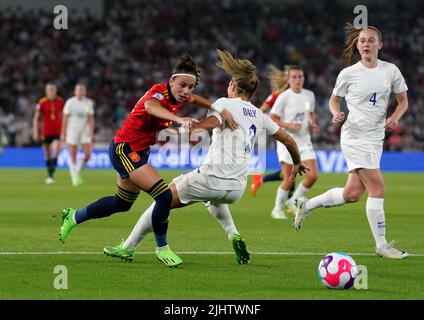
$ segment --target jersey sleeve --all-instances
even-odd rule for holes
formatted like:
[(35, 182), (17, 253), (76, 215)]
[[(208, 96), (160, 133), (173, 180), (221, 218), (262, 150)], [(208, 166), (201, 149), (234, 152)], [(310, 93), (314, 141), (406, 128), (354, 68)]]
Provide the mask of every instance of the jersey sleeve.
[(315, 111), (315, 96), (313, 92), (311, 92), (310, 99), (310, 101), (309, 112), (312, 113)]
[(222, 124), (222, 119), (220, 115), (217, 111), (209, 110), (206, 116), (206, 118), (208, 118), (212, 116), (216, 117), (218, 120), (221, 126)]
[[(215, 116), (219, 121), (221, 125), (222, 123), (222, 119), (219, 113), (218, 112), (211, 109), (211, 110), (208, 111), (207, 117), (211, 116)], [(212, 104), (212, 108), (214, 108), (216, 106), (225, 106), (225, 103), (226, 99), (224, 98), (219, 98)]]
[(393, 93), (401, 93), (407, 91), (408, 89), (404, 78), (397, 66), (394, 65), (394, 72), (391, 89)]
[(37, 103), (35, 107), (35, 111), (38, 112), (42, 112), (42, 105), (39, 103)]
[(273, 135), (278, 131), (280, 127), (277, 124), (277, 123), (272, 120), (268, 115), (264, 114), (263, 115), (263, 128), (266, 130), (266, 134), (269, 135)]
[(335, 86), (332, 93), (334, 96), (341, 97), (345, 97), (347, 93), (347, 89), (348, 85), (346, 73), (343, 69), (339, 74), (337, 78)]
[(88, 115), (94, 115), (95, 111), (94, 113), (94, 101), (90, 99), (89, 102), (89, 106)]
[(280, 94), (275, 101), (275, 102), (270, 111), (270, 113), (274, 114), (280, 117), (281, 119), (283, 116), (283, 110), (286, 104), (286, 95), (284, 94)]
[(64, 107), (63, 108), (63, 114), (65, 115), (69, 115), (70, 113), (70, 106), (71, 104), (69, 98), (65, 103)]

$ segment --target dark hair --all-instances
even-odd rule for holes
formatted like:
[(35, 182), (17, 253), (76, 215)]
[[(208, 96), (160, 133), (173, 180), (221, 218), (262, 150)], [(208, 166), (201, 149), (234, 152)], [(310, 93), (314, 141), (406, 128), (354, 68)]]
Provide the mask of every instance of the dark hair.
[(195, 87), (196, 86), (197, 86), (200, 80), (200, 76), (201, 70), (199, 66), (195, 63), (193, 59), (189, 54), (185, 53), (180, 57), (178, 62), (174, 65), (174, 67), (172, 71), (172, 74), (183, 73), (191, 74), (196, 77)]

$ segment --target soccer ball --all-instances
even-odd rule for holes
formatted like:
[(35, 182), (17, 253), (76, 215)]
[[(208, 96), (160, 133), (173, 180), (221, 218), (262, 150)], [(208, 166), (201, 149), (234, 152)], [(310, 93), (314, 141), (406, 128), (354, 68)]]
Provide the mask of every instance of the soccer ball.
[(320, 262), (318, 268), (318, 276), (321, 282), (325, 287), (333, 289), (348, 289), (352, 287), (355, 279), (358, 273), (358, 271), (356, 263), (351, 256), (343, 252), (334, 252), (326, 255)]

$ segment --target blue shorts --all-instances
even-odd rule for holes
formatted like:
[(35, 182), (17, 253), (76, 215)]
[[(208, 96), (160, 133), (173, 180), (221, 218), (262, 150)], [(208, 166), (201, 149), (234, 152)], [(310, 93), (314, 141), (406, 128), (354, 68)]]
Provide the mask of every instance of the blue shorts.
[(112, 141), (109, 147), (109, 154), (111, 162), (114, 168), (119, 174), (122, 179), (125, 179), (129, 177), (129, 173), (144, 165), (148, 163), (150, 151), (132, 151), (128, 143), (115, 143)]

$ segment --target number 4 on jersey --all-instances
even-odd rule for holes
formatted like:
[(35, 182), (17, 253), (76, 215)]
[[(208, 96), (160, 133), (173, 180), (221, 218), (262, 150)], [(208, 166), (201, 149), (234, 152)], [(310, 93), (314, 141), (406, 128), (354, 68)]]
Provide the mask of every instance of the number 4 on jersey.
[(369, 101), (375, 105), (377, 101), (376, 97), (376, 93), (374, 93), (371, 97)]

